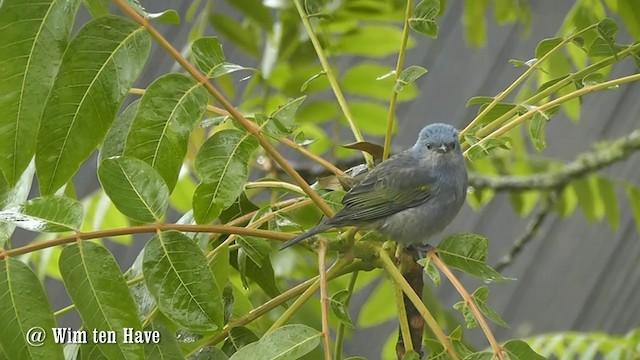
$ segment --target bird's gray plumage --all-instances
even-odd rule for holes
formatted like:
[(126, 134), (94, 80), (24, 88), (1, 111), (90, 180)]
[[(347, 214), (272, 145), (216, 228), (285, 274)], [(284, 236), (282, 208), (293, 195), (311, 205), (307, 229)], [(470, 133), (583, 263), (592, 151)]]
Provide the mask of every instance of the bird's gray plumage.
[(442, 231), (456, 216), (465, 200), (467, 184), (467, 173), (459, 143), (457, 130), (449, 125), (437, 123), (429, 125), (423, 128), (414, 146), (380, 163), (346, 194), (342, 202), (344, 206), (336, 215), (310, 230), (284, 243), (282, 249), (332, 228), (351, 226), (368, 229), (374, 229), (393, 240), (405, 246), (414, 245), (425, 245), (430, 237)]

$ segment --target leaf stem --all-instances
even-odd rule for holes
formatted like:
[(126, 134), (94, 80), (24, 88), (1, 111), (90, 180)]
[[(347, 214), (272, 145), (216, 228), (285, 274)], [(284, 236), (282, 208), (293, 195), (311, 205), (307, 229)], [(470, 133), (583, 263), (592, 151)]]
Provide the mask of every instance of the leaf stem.
[(503, 350), (497, 342), (482, 314), (476, 304), (473, 298), (464, 287), (451, 271), (447, 265), (437, 256), (437, 250), (434, 249), (427, 252), (427, 256), (440, 271), (446, 276), (462, 297), (465, 302), (470, 308), (487, 338), (492, 348), (495, 357), (501, 360), (504, 360)]
[(262, 147), (265, 151), (295, 181), (314, 202), (326, 216), (332, 217), (334, 213), (327, 203), (316, 193), (287, 161), (273, 146), (269, 141), (262, 133), (259, 127), (254, 123), (248, 120), (226, 99), (208, 79), (185, 58), (160, 34), (156, 28), (140, 15), (124, 0), (113, 0), (120, 9), (128, 16), (145, 28), (161, 47), (193, 77), (196, 81), (200, 82), (213, 97), (217, 101), (228, 111), (230, 115), (244, 127), (247, 131), (258, 139)]
[[(496, 138), (519, 125), (535, 115), (536, 113), (543, 112), (553, 107), (575, 98), (585, 95), (592, 92), (617, 86), (626, 83), (640, 80), (640, 74), (634, 74), (601, 83), (584, 87), (539, 106), (534, 109), (529, 110), (525, 113), (515, 118), (503, 126), (484, 137), (472, 146), (480, 146), (485, 143), (487, 139)], [(467, 157), (470, 148), (463, 153)]]
[[(342, 360), (343, 356), (343, 345), (346, 326), (342, 321), (340, 321), (338, 327), (336, 334), (336, 339), (334, 353), (334, 358), (337, 360)], [(348, 308), (355, 286), (358, 277), (359, 271), (352, 272), (352, 274), (347, 287), (349, 294), (344, 303), (346, 309)]]
[[(409, 36), (410, 29), (409, 24), (409, 20), (412, 14), (413, 4), (413, 0), (407, 0), (401, 43), (395, 70), (395, 81), (397, 82), (403, 69), (404, 62)], [(395, 83), (393, 84), (387, 120), (387, 125), (385, 138), (384, 142), (383, 157), (382, 159), (385, 160), (389, 157), (394, 118), (398, 94), (395, 90)]]
[(321, 309), (322, 327), (324, 346), (325, 360), (332, 360), (331, 349), (329, 319), (328, 307), (326, 263), (327, 248), (328, 246), (326, 240), (320, 240), (318, 255), (319, 278), (320, 286), (320, 303)]
[(444, 333), (433, 316), (426, 307), (419, 296), (414, 292), (410, 285), (394, 265), (386, 251), (381, 248), (379, 255), (382, 265), (387, 273), (391, 276), (396, 285), (400, 287), (414, 305), (445, 349), (453, 360), (459, 360), (454, 348), (448, 338)]
[(597, 24), (593, 24), (576, 33), (566, 37), (557, 45), (550, 50), (533, 64), (506, 89), (495, 97), (491, 103), (467, 125), (464, 129), (460, 131), (460, 137), (464, 142), (464, 135), (485, 117), (495, 106), (512, 92), (537, 69), (543, 63), (553, 54), (578, 36), (598, 26)]
[[(300, 1), (301, 0), (293, 0), (301, 20), (305, 28), (315, 50), (324, 72), (327, 78), (339, 104), (357, 142), (365, 141), (360, 131), (355, 124), (352, 114), (331, 67), (328, 62), (327, 58), (310, 22), (309, 18)], [(363, 151), (362, 153), (367, 164), (371, 167), (373, 166), (373, 159), (371, 155)]]

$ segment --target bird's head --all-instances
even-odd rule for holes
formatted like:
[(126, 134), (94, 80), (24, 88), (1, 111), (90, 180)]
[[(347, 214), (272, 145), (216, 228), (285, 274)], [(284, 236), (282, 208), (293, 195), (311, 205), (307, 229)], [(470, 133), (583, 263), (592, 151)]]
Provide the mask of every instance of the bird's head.
[(461, 155), (460, 145), (458, 138), (458, 131), (453, 127), (447, 124), (437, 123), (426, 126), (421, 130), (417, 141), (414, 146), (413, 150), (418, 152), (424, 156), (432, 158), (448, 158), (457, 155)]

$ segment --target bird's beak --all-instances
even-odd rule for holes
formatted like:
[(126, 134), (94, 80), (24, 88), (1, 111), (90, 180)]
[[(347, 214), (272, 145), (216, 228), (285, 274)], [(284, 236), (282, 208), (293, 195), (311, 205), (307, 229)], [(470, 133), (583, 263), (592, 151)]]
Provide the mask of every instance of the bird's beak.
[(438, 153), (444, 154), (445, 153), (448, 151), (448, 148), (446, 144), (441, 144), (437, 149)]

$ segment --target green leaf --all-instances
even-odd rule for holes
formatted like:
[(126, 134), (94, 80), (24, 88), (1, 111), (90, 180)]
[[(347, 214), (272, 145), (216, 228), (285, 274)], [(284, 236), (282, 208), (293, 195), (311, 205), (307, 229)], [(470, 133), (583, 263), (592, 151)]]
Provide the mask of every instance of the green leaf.
[(584, 178), (573, 181), (571, 185), (574, 189), (577, 196), (578, 205), (581, 209), (585, 215), (589, 223), (593, 223), (596, 219), (596, 215), (594, 201), (595, 203), (597, 194), (594, 193), (594, 189), (590, 186), (588, 179)]
[(606, 39), (611, 41), (615, 40), (615, 37), (618, 31), (618, 26), (616, 21), (610, 18), (605, 18), (600, 21), (597, 26), (597, 30), (600, 36)]
[(548, 120), (541, 112), (536, 112), (530, 122), (529, 127), (529, 133), (532, 143), (534, 147), (537, 151), (543, 151), (546, 147), (545, 132), (545, 128)]
[(395, 303), (395, 293), (389, 281), (381, 281), (379, 284), (362, 307), (359, 313), (357, 324), (361, 327), (372, 327), (383, 323), (396, 317), (397, 317), (397, 310), (395, 306), (389, 306)]
[(521, 340), (510, 340), (503, 345), (503, 349), (506, 351), (509, 356), (510, 360), (545, 360), (545, 358), (534, 351), (531, 348), (528, 344)]
[(109, 15), (97, 18), (83, 26), (65, 51), (60, 68), (45, 106), (37, 138), (36, 151), (36, 164), (41, 194), (46, 195), (51, 194), (67, 183), (79, 168), (81, 163), (89, 157), (95, 148), (103, 139), (128, 91), (142, 69), (150, 49), (150, 37), (143, 27), (121, 17)]
[[(3, 176), (0, 175), (0, 208), (7, 209), (20, 206), (24, 202), (25, 202), (29, 194), (35, 172), (34, 162), (31, 162), (27, 168), (22, 174), (15, 185), (11, 187), (6, 181)], [(4, 247), (8, 243), (10, 244), (10, 239), (15, 229), (15, 225), (0, 221), (0, 247)]]
[(158, 331), (161, 341), (157, 343), (150, 342), (145, 344), (145, 358), (151, 360), (155, 359), (170, 360), (183, 360), (184, 358), (181, 352), (177, 341), (175, 335), (164, 326), (158, 322), (153, 322), (150, 328), (144, 330), (151, 331)]
[(228, 129), (217, 132), (205, 141), (198, 153), (195, 162), (195, 170), (202, 180), (195, 190), (193, 202), (195, 219), (200, 224), (207, 223), (218, 217), (223, 210), (229, 207), (244, 190), (244, 186), (248, 178), (249, 170), (248, 166), (251, 156), (258, 146), (258, 140), (249, 134), (236, 130)]
[(487, 265), (488, 241), (485, 237), (475, 234), (457, 234), (445, 238), (437, 247), (439, 257), (448, 265), (463, 271), (468, 274), (479, 278), (489, 282), (499, 282), (513, 279), (503, 276)]
[(98, 164), (105, 159), (116, 156), (121, 156), (123, 155), (127, 137), (130, 132), (130, 130), (133, 120), (136, 115), (140, 101), (140, 99), (136, 99), (117, 116), (113, 124), (109, 130), (101, 147), (98, 160)]
[(125, 140), (123, 155), (137, 158), (144, 161), (157, 171), (163, 178), (171, 192), (175, 186), (187, 149), (188, 142), (191, 131), (205, 111), (208, 98), (206, 90), (197, 82), (190, 77), (182, 74), (170, 73), (159, 78), (153, 82), (143, 94)]
[(338, 107), (336, 103), (332, 101), (324, 101), (320, 100), (305, 103), (297, 112), (297, 122), (301, 124), (308, 123), (320, 123), (328, 121), (335, 118), (338, 113)]
[(409, 20), (409, 26), (415, 31), (430, 38), (437, 38), (438, 32), (438, 25), (434, 20), (440, 11), (440, 0), (422, 0), (416, 7), (413, 15)]
[(246, 236), (237, 236), (236, 242), (247, 255), (258, 267), (262, 267), (262, 263), (264, 259), (269, 257), (272, 249), (268, 241), (264, 239), (254, 237)]
[[(397, 52), (397, 45), (402, 41), (402, 31), (394, 26), (368, 25), (364, 25), (359, 27), (354, 31), (341, 36), (338, 40), (333, 50), (337, 53), (347, 55), (358, 55), (367, 57), (380, 58), (393, 54)], [(407, 49), (412, 48), (416, 43), (410, 38), (407, 45)]]
[(498, 325), (509, 329), (509, 326), (500, 316), (495, 310), (488, 305), (487, 300), (489, 293), (489, 288), (486, 286), (482, 286), (475, 291), (472, 295), (479, 310), (483, 314), (492, 321)]
[(618, 12), (619, 15), (622, 19), (625, 26), (628, 30), (631, 35), (636, 39), (640, 39), (640, 9), (637, 5), (636, 0), (617, 0)]
[[(369, 62), (360, 62), (347, 70), (342, 77), (340, 82), (344, 90), (352, 94), (365, 96), (384, 101), (388, 101), (391, 90), (394, 86), (394, 76), (378, 76), (381, 74), (388, 74), (393, 75), (396, 73), (388, 67), (377, 63)], [(398, 101), (407, 101), (416, 97), (418, 92), (415, 83), (404, 87), (404, 91), (398, 94)]]
[(249, 287), (247, 279), (248, 278), (255, 282), (260, 288), (264, 290), (266, 294), (273, 298), (277, 296), (281, 293), (276, 283), (274, 270), (269, 257), (265, 257), (262, 261), (260, 267), (252, 261), (246, 261), (247, 255), (242, 249), (238, 253), (238, 257), (232, 257), (233, 263), (231, 264), (240, 271), (242, 283), (245, 288)]
[(62, 252), (59, 262), (60, 271), (67, 291), (81, 317), (86, 328), (101, 331), (114, 331), (113, 343), (97, 343), (98, 348), (110, 359), (144, 359), (144, 349), (142, 344), (128, 343), (118, 340), (118, 336), (122, 336), (124, 328), (140, 329), (141, 325), (134, 301), (117, 263), (110, 252), (101, 245), (87, 241), (81, 241), (65, 247)]
[(231, 356), (240, 349), (247, 345), (258, 341), (259, 339), (253, 332), (245, 327), (239, 326), (232, 328), (227, 339), (221, 348), (226, 355)]
[(472, 329), (478, 327), (478, 322), (469, 305), (464, 301), (459, 301), (453, 305), (453, 308), (457, 310), (462, 313), (466, 325), (468, 329)]
[(491, 153), (500, 148), (504, 148), (509, 149), (510, 147), (509, 140), (511, 139), (503, 137), (504, 138), (488, 138), (481, 143), (476, 143), (471, 146), (468, 151), (468, 159), (472, 161), (474, 160), (481, 159), (487, 156), (491, 155)]
[(582, 79), (582, 84), (585, 86), (590, 86), (599, 84), (605, 81), (604, 75), (596, 72), (597, 73), (593, 73), (589, 74)]
[(145, 18), (152, 20), (156, 20), (161, 23), (166, 24), (172, 24), (176, 25), (180, 24), (180, 17), (177, 11), (172, 9), (170, 9), (157, 13), (147, 13)]
[[(57, 327), (53, 313), (42, 285), (33, 270), (27, 265), (13, 257), (0, 261), (0, 301), (3, 305), (0, 309), (0, 347), (6, 359), (64, 359), (62, 347), (54, 343), (50, 329)], [(42, 346), (32, 346), (27, 342), (29, 338), (36, 344), (38, 340), (39, 329), (43, 329), (44, 333)]]
[(419, 259), (418, 264), (422, 265), (424, 271), (429, 277), (433, 282), (435, 286), (440, 286), (441, 282), (441, 278), (440, 273), (436, 266), (430, 260), (430, 258)]
[(110, 0), (83, 0), (84, 5), (88, 10), (93, 18), (95, 18), (109, 14), (109, 6)]
[(223, 323), (223, 304), (220, 290), (203, 254), (198, 245), (181, 233), (176, 231), (165, 231), (151, 238), (144, 248), (143, 272), (146, 285), (150, 292), (156, 300), (158, 307), (162, 313), (181, 326), (193, 331), (213, 331), (222, 327)]
[(212, 78), (216, 78), (231, 73), (242, 70), (257, 70), (226, 62), (222, 47), (217, 37), (203, 37), (197, 39), (192, 45), (192, 53), (199, 69), (206, 74), (207, 77)]
[(348, 304), (351, 294), (349, 290), (344, 289), (335, 293), (330, 299), (329, 302), (330, 307), (333, 313), (338, 319), (342, 323), (351, 328), (354, 328), (350, 315), (348, 311)]
[[(82, 205), (85, 210), (85, 214), (82, 223), (81, 232), (97, 231), (103, 229), (122, 228), (130, 226), (129, 220), (119, 211), (108, 197), (103, 191), (97, 191), (82, 200)], [(125, 234), (114, 237), (109, 237), (110, 240), (125, 245), (129, 245), (133, 238), (133, 234)]]
[(160, 221), (168, 206), (169, 191), (163, 179), (150, 165), (139, 159), (127, 157), (112, 157), (102, 161), (98, 168), (98, 177), (103, 188), (116, 207), (125, 215), (133, 219), (144, 222)]
[(296, 124), (295, 114), (302, 103), (306, 98), (306, 95), (287, 102), (286, 104), (280, 107), (270, 115), (268, 119), (260, 125), (261, 127), (267, 135), (277, 138), (289, 135), (295, 130)]
[(536, 48), (535, 53), (535, 58), (540, 59), (552, 50), (563, 42), (563, 38), (546, 38), (539, 42)]
[(427, 69), (423, 68), (424, 67), (412, 65), (404, 69), (397, 80), (394, 87), (394, 91), (400, 93), (404, 88), (404, 87), (412, 83), (417, 79), (423, 75), (427, 73)]
[(286, 325), (266, 334), (258, 341), (247, 345), (231, 356), (230, 360), (294, 360), (300, 358), (313, 350), (319, 345), (322, 334), (316, 330), (305, 325), (296, 324), (294, 325)]
[(639, 232), (640, 232), (640, 187), (632, 186), (627, 186), (626, 191), (628, 196), (628, 200), (632, 211), (633, 217), (634, 218)]
[(494, 97), (486, 96), (476, 96), (469, 99), (466, 104), (467, 107), (474, 105), (480, 105), (490, 103), (494, 100)]
[(15, 208), (0, 211), (0, 221), (8, 222), (20, 227), (31, 231), (44, 232), (59, 232), (79, 230), (82, 224), (83, 216), (83, 207), (78, 201), (67, 197), (51, 196), (45, 196), (32, 199), (21, 205)]
[(228, 4), (235, 8), (249, 19), (253, 20), (262, 27), (265, 31), (270, 32), (273, 26), (273, 20), (271, 16), (271, 13), (261, 0), (245, 0), (241, 1), (232, 1)]
[(604, 214), (612, 230), (616, 231), (618, 228), (620, 220), (620, 213), (619, 208), (618, 201), (612, 181), (606, 178), (602, 177), (598, 177), (597, 180), (598, 191), (602, 200), (604, 208)]
[(51, 0), (3, 0), (0, 15), (0, 38), (3, 44), (0, 48), (0, 61), (2, 68), (0, 75), (0, 107), (2, 113), (0, 123), (0, 169), (10, 185), (14, 185), (29, 164), (35, 152), (36, 145), (33, 139), (37, 137), (38, 128), (46, 99), (61, 62), (63, 53), (67, 45), (80, 0), (55, 1)]
[(260, 52), (257, 45), (259, 42), (255, 34), (232, 18), (227, 16), (215, 13), (209, 16), (209, 20), (213, 28), (220, 34), (227, 38), (231, 42), (238, 46), (239, 48), (256, 57), (258, 57)]
[[(355, 124), (363, 133), (375, 136), (382, 136), (386, 134), (387, 120), (387, 108), (379, 104), (373, 102), (359, 101), (352, 101), (350, 105)], [(397, 121), (394, 117), (394, 124), (393, 131), (397, 130)]]
[(465, 0), (464, 4), (463, 17), (462, 21), (465, 28), (465, 38), (468, 43), (476, 47), (481, 47), (484, 45), (486, 38), (486, 20), (485, 13), (489, 4), (489, 0)]

